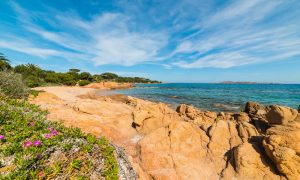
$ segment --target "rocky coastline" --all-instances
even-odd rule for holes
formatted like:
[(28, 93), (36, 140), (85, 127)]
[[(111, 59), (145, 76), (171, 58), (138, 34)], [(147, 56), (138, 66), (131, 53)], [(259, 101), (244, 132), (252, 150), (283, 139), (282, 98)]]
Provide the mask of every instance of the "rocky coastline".
[(202, 111), (194, 107), (183, 104), (174, 109), (163, 103), (156, 103), (136, 98), (119, 95), (106, 96), (102, 97), (96, 95), (97, 90), (92, 87), (81, 88), (77, 87), (45, 87), (36, 89), (44, 91), (35, 97), (31, 97), (30, 102), (41, 106), (41, 108), (49, 111), (47, 119), (61, 122), (67, 126), (75, 126), (80, 128), (84, 131), (99, 136), (105, 136), (114, 144), (122, 148), (127, 156), (125, 161), (130, 162), (135, 172), (128, 173), (134, 175), (124, 176), (120, 179), (132, 179), (127, 177), (132, 177), (136, 175), (138, 179), (248, 179), (297, 179), (300, 175), (300, 117), (299, 110), (276, 105), (264, 106), (254, 102), (248, 102), (245, 106), (245, 111), (238, 113)]

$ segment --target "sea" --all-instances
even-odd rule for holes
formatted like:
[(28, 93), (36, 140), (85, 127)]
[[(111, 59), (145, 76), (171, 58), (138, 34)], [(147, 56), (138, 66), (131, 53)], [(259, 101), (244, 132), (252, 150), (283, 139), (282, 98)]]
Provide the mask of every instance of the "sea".
[(163, 102), (169, 104), (174, 108), (180, 104), (184, 103), (185, 104), (192, 105), (202, 110), (207, 110), (220, 112), (223, 111), (229, 111), (238, 112), (244, 109), (246, 102), (251, 101), (257, 102), (266, 105), (274, 104), (292, 107), (293, 108), (298, 109), (300, 102), (300, 84), (221, 84), (199, 83), (166, 83), (162, 84), (137, 84), (135, 88), (130, 89), (116, 90), (111, 92), (115, 94), (122, 94), (141, 98), (157, 102)]

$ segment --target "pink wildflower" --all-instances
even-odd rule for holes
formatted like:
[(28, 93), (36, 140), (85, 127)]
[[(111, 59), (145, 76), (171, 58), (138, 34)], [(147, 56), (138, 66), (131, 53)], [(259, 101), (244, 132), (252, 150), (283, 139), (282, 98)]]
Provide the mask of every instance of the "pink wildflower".
[(44, 177), (45, 175), (46, 174), (42, 171), (38, 173), (39, 178), (40, 177)]
[(46, 134), (45, 137), (45, 138), (49, 139), (47, 138), (51, 138), (52, 135), (50, 134)]
[(29, 147), (33, 145), (33, 143), (29, 141), (25, 141), (23, 145), (25, 148)]
[(57, 135), (57, 131), (55, 130), (54, 130), (50, 133), (53, 135)]
[(5, 136), (4, 135), (0, 135), (0, 140), (4, 140), (5, 138)]
[(34, 142), (34, 146), (40, 146), (41, 145), (41, 141), (39, 140), (38, 140)]
[(54, 128), (52, 127), (47, 128), (51, 131), (54, 131)]

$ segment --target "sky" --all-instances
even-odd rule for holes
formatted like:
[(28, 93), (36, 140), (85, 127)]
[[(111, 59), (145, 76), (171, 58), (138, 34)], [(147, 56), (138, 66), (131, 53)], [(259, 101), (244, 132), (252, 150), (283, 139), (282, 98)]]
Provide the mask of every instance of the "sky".
[(198, 82), (245, 81), (285, 83), (300, 83), (300, 0), (151, 0), (120, 0), (116, 1), (102, 0), (8, 0), (0, 0), (0, 51), (9, 59), (13, 65), (28, 63), (36, 64), (45, 69), (64, 72), (71, 68), (76, 68), (93, 73), (113, 72), (123, 76), (139, 76), (167, 82)]

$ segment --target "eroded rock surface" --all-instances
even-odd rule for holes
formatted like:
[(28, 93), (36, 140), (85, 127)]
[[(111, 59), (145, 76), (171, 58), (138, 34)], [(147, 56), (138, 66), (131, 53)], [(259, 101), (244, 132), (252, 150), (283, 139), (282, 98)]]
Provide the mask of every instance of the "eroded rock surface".
[(267, 130), (267, 135), (263, 141), (263, 145), (268, 155), (273, 161), (275, 163), (278, 170), (289, 179), (299, 179), (300, 175), (300, 122), (291, 122), (286, 125), (278, 125), (271, 128)]
[(298, 114), (298, 111), (294, 109), (287, 107), (275, 105), (271, 105), (273, 106), (270, 106), (270, 109), (266, 115), (266, 118), (269, 124), (273, 125), (277, 125), (286, 124), (291, 121), (294, 121), (296, 118)]
[[(106, 136), (115, 144), (125, 149), (128, 160), (132, 165), (139, 179), (250, 179), (295, 179), (300, 178), (300, 155), (300, 126), (297, 119), (299, 115), (297, 111), (287, 107), (275, 106), (266, 107), (255, 103), (247, 103), (245, 112), (235, 113), (219, 113), (207, 111), (202, 111), (194, 107), (182, 104), (175, 110), (162, 103), (156, 103), (131, 97), (125, 98), (97, 98), (92, 93), (87, 96), (87, 89), (83, 88), (82, 93), (78, 93), (79, 88), (75, 89), (66, 89), (44, 88), (45, 92), (32, 99), (32, 102), (39, 105), (50, 112), (48, 116), (50, 120), (60, 121), (69, 126), (76, 126), (87, 132), (100, 136)], [(127, 171), (123, 171), (124, 177), (131, 177), (134, 173)]]

